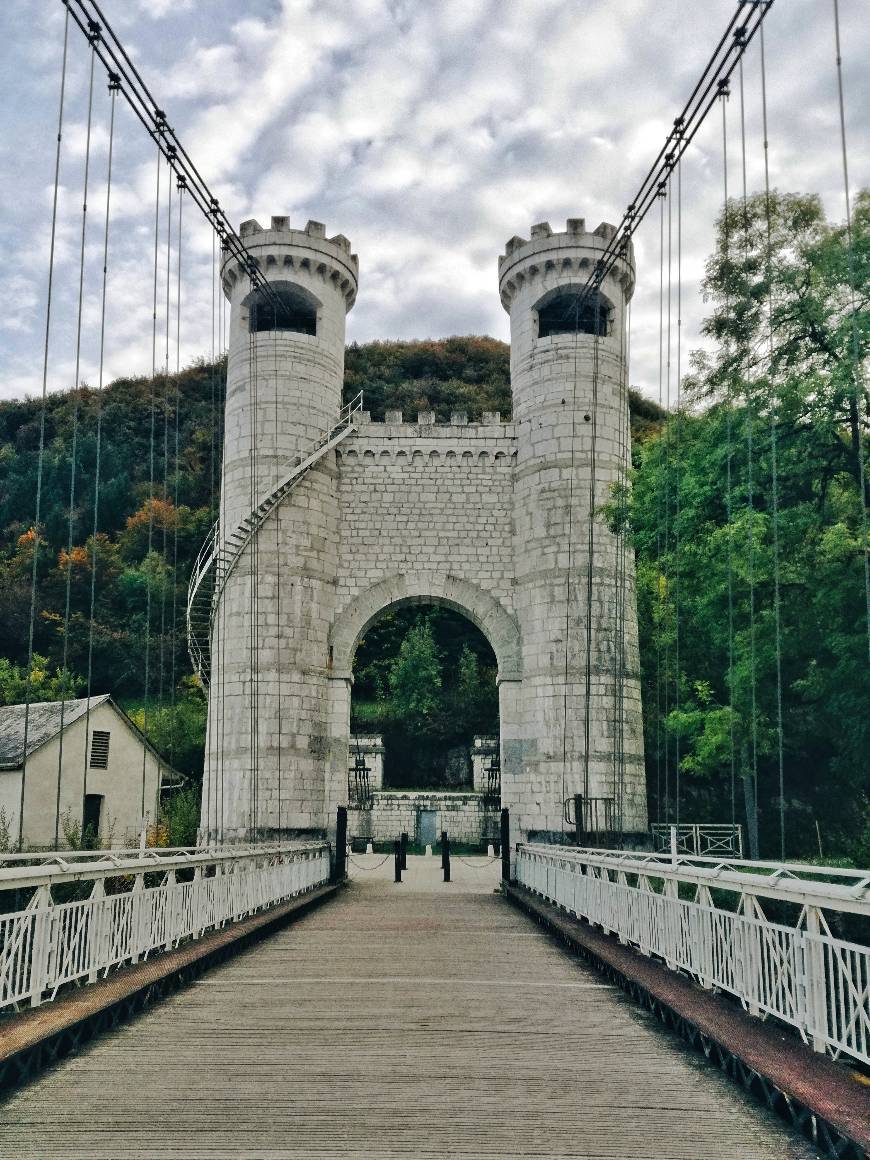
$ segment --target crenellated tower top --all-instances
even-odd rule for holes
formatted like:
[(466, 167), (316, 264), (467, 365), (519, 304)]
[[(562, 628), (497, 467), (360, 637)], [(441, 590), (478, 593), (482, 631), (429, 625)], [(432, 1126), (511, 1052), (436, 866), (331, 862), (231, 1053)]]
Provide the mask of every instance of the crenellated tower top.
[[(586, 231), (584, 218), (568, 218), (565, 232), (554, 233), (548, 221), (532, 225), (530, 239), (514, 235), (506, 244), (505, 253), (499, 257), (499, 289), (503, 306), (509, 313), (516, 294), (530, 281), (574, 283), (585, 282), (594, 270), (595, 264), (603, 255), (616, 233), (614, 225), (602, 221), (591, 233)], [(625, 302), (632, 297), (635, 278), (633, 247), (629, 247), (628, 256), (619, 258), (608, 276), (620, 286)]]
[[(358, 283), (359, 265), (357, 255), (351, 252), (351, 242), (341, 233), (327, 239), (324, 223), (309, 220), (304, 229), (291, 229), (288, 217), (273, 216), (268, 230), (253, 218), (241, 223), (239, 235), (246, 248), (268, 281), (287, 280), (294, 281), (300, 273), (308, 280), (321, 279), (339, 291), (344, 298), (347, 310), (351, 309), (355, 301)], [(233, 254), (225, 254), (222, 266), (222, 281), (225, 293), (229, 298), (240, 279), (247, 286), (248, 278), (244, 266)]]

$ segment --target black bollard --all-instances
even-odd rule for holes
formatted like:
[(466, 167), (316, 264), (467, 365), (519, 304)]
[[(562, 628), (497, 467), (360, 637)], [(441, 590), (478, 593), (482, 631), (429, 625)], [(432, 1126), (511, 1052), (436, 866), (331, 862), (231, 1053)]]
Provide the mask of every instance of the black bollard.
[(401, 840), (401, 851), (402, 869), (403, 871), (407, 869), (407, 852), (408, 840), (409, 840), (407, 832), (402, 832), (400, 842)]
[(401, 843), (398, 839), (394, 841), (394, 880), (397, 884), (402, 882), (402, 858)]
[(584, 802), (583, 795), (575, 793), (574, 798), (575, 826), (575, 845), (581, 847), (585, 844), (584, 837)]
[(339, 806), (337, 812), (336, 838), (333, 875), (333, 882), (340, 882), (345, 879), (347, 870), (347, 827), (348, 813), (346, 807)]
[(450, 859), (450, 848), (449, 839), (447, 831), (442, 831), (442, 860), (443, 878), (444, 882), (451, 882), (450, 872), (451, 874)]
[(502, 880), (507, 884), (510, 880), (510, 836), (509, 809), (505, 807), (501, 810), (500, 821), (500, 848), (502, 868)]

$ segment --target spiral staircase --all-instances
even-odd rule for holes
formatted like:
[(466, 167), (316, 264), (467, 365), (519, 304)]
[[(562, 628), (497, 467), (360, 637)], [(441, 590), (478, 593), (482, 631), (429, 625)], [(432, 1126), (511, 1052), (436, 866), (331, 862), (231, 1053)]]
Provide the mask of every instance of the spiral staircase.
[(338, 422), (299, 459), (286, 467), (285, 471), (268, 492), (264, 494), (251, 512), (225, 536), (219, 520), (213, 525), (195, 561), (189, 581), (186, 612), (188, 649), (194, 671), (200, 679), (204, 688), (208, 687), (211, 674), (211, 641), (214, 618), (228, 579), (243, 553), (274, 509), (322, 457), (356, 429), (362, 409), (362, 391), (341, 410)]

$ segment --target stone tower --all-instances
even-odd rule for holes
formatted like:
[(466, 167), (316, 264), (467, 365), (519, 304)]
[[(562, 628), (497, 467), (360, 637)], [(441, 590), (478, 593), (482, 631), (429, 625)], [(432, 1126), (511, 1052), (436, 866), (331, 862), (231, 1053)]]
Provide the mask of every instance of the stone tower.
[[(206, 781), (202, 809), (203, 832), (232, 840), (323, 831), (326, 660), (336, 581), (339, 512), (334, 451), (329, 451), (305, 475), (303, 502), (280, 504), (240, 556), (224, 587), (213, 629)], [(280, 479), (337, 422), (342, 398), (346, 315), (355, 303), (358, 261), (344, 235), (327, 238), (323, 224), (309, 221), (304, 230), (290, 229), (286, 218), (273, 216), (269, 230), (252, 220), (242, 223), (239, 235), (275, 294), (252, 291), (249, 276), (234, 256), (224, 257), (221, 282), (231, 310), (225, 413), (225, 434), (220, 515), (221, 538), (225, 543)]]
[(512, 237), (499, 261), (499, 289), (511, 322), (511, 383), (518, 455), (513, 490), (515, 549), (515, 610), (523, 644), (522, 712), (527, 738), (521, 781), (512, 791), (522, 831), (562, 832), (564, 801), (577, 793), (592, 799), (610, 798), (616, 827), (630, 832), (646, 828), (646, 815), (633, 557), (608, 529), (598, 511), (611, 500), (613, 484), (624, 480), (630, 457), (625, 315), (634, 287), (633, 253), (619, 259), (592, 298), (581, 293), (615, 232), (606, 222), (587, 234), (583, 219), (569, 219), (566, 232), (554, 233), (547, 222), (532, 227), (530, 240)]
[[(646, 826), (633, 561), (608, 529), (599, 509), (611, 500), (611, 484), (623, 478), (629, 455), (625, 315), (634, 284), (633, 257), (618, 260), (592, 303), (578, 295), (614, 232), (607, 224), (589, 233), (573, 218), (563, 234), (537, 224), (530, 239), (512, 238), (499, 262), (499, 292), (511, 319), (513, 417), (452, 415), (449, 424), (426, 412), (411, 416), (389, 411), (382, 422), (359, 410), (340, 427), (345, 321), (357, 291), (357, 262), (346, 239), (310, 221), (303, 232), (274, 217), (269, 230), (244, 222), (240, 236), (274, 293), (252, 292), (248, 272), (235, 257), (226, 257), (221, 275), (232, 313), (220, 520), (210, 560), (219, 580), (209, 643), (209, 717), (202, 813), (202, 834), (226, 841), (324, 834), (333, 829), (336, 806), (349, 803), (348, 758), (354, 653), (366, 630), (386, 611), (429, 601), (466, 615), (490, 641), (498, 668), (502, 802), (510, 807), (514, 838), (571, 835), (563, 804), (575, 794), (608, 801), (610, 828), (641, 832)], [(416, 804), (407, 795), (382, 810), (385, 828), (420, 835), (439, 808), (431, 793)], [(492, 800), (449, 804), (437, 826), (459, 826), (458, 810), (478, 812), (483, 836), (494, 821)], [(351, 808), (350, 830), (361, 834), (374, 815)], [(602, 814), (588, 828), (604, 829)]]

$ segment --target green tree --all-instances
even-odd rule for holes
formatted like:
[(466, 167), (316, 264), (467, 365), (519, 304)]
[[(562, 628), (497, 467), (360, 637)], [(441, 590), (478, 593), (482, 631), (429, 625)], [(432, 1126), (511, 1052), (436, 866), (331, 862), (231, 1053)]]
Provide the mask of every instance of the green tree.
[(66, 677), (60, 668), (51, 669), (48, 658), (34, 653), (28, 690), (27, 666), (15, 665), (4, 657), (0, 657), (0, 705), (23, 704), (27, 698), (32, 702), (52, 701), (77, 697), (84, 690), (85, 680), (79, 676), (67, 670)]
[(403, 640), (398, 654), (389, 671), (390, 705), (393, 716), (409, 731), (425, 736), (437, 733), (440, 725), (439, 712), (442, 673), (431, 625), (427, 621), (410, 629)]
[[(856, 332), (862, 357), (867, 344), (868, 196), (859, 196), (854, 221), (855, 263), (850, 265), (844, 228), (826, 223), (817, 198), (773, 194), (769, 248), (765, 197), (727, 206), (704, 287), (713, 308), (705, 329), (719, 346), (696, 358), (687, 396), (696, 406), (672, 417), (667, 429), (636, 447), (631, 521), (636, 551), (649, 781), (663, 797), (666, 770), (671, 817), (679, 763), (684, 820), (721, 820), (730, 817), (732, 772), (737, 789), (736, 810), (770, 855), (778, 852), (779, 789), (777, 675), (782, 675), (785, 804), (790, 851), (813, 851), (816, 821), (826, 834), (828, 853), (846, 852), (859, 838), (870, 758), (870, 683), (863, 573), (864, 561), (857, 420), (866, 423), (867, 403), (854, 357)], [(779, 634), (775, 610), (776, 566), (781, 596)], [(777, 459), (775, 508), (773, 454)], [(861, 285), (849, 284), (855, 269)]]

